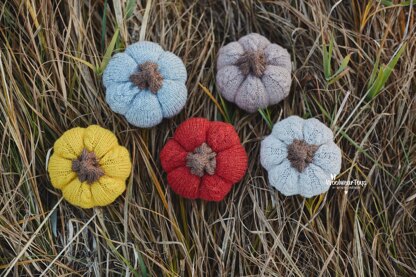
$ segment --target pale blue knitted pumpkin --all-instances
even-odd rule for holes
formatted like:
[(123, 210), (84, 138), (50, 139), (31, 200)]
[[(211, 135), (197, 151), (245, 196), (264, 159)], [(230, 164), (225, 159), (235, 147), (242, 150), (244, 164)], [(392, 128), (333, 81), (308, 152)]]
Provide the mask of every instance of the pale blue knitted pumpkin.
[(333, 134), (330, 129), (317, 119), (312, 118), (305, 120), (297, 116), (291, 116), (273, 125), (272, 133), (263, 140), (261, 144), (260, 158), (262, 166), (268, 171), (269, 183), (283, 194), (287, 196), (298, 194), (307, 197), (311, 197), (322, 193), (328, 190), (330, 186), (331, 179), (340, 172), (341, 166), (341, 150), (333, 141)]
[(187, 76), (186, 69), (181, 59), (171, 52), (165, 51), (158, 44), (146, 41), (135, 43), (127, 47), (124, 53), (119, 53), (113, 56), (105, 70), (103, 76), (103, 83), (106, 89), (106, 100), (112, 110), (125, 116), (128, 121), (132, 124), (139, 127), (151, 127), (160, 123), (162, 119), (171, 117), (179, 113), (185, 105), (187, 97), (187, 90), (185, 83)]

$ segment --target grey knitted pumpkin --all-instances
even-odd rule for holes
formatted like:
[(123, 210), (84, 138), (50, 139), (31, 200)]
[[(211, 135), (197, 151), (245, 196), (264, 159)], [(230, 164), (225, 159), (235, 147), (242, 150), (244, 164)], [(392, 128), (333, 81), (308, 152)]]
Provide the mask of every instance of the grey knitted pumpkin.
[(236, 103), (239, 107), (249, 112), (254, 112), (261, 108), (265, 108), (271, 105), (276, 104), (289, 95), (291, 80), (291, 63), (290, 56), (287, 50), (276, 44), (271, 43), (268, 39), (256, 33), (252, 33), (241, 38), (237, 42), (232, 42), (222, 47), (219, 51), (217, 62), (217, 70), (216, 81), (220, 92), (227, 101)]
[(340, 172), (342, 156), (340, 148), (333, 141), (334, 137), (332, 131), (328, 127), (318, 120), (313, 118), (305, 120), (297, 116), (291, 116), (273, 125), (272, 133), (261, 142), (260, 160), (263, 167), (268, 171), (269, 183), (283, 194), (287, 196), (299, 194), (305, 197), (310, 197), (321, 194), (329, 189), (331, 179)]

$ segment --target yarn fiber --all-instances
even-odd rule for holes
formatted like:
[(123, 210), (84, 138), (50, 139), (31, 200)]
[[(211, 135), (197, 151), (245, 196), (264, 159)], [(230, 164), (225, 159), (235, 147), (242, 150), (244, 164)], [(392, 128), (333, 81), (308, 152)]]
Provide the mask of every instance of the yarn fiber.
[(220, 48), (217, 60), (217, 69), (216, 80), (219, 91), (225, 99), (236, 104), (241, 108), (249, 112), (254, 112), (261, 108), (276, 104), (288, 96), (291, 84), (291, 63), (290, 56), (287, 50), (276, 44), (271, 43), (268, 39), (256, 33), (252, 33), (241, 38), (237, 42), (232, 42)]
[(247, 169), (247, 155), (233, 126), (227, 123), (216, 121), (209, 121), (203, 118), (191, 118), (181, 124), (175, 132), (173, 138), (169, 139), (160, 154), (160, 160), (163, 168), (167, 173), (167, 177), (168, 183), (174, 192), (186, 198), (193, 199), (201, 199), (209, 201), (221, 201), (229, 192), (235, 183), (239, 182), (243, 177)]
[(181, 59), (171, 52), (163, 50), (160, 45), (146, 41), (132, 44), (126, 48), (125, 52), (114, 55), (111, 59), (103, 74), (103, 84), (106, 89), (106, 101), (112, 110), (117, 113), (124, 115), (129, 122), (136, 126), (146, 128), (154, 126), (160, 123), (163, 118), (169, 118), (179, 113), (185, 105), (187, 98), (187, 89), (185, 85), (187, 77), (186, 69)]
[(55, 143), (53, 148), (54, 152), (49, 161), (48, 170), (51, 182), (54, 187), (62, 191), (64, 199), (73, 205), (83, 208), (91, 208), (97, 206), (105, 206), (111, 203), (120, 195), (125, 191), (125, 182), (131, 171), (131, 163), (128, 151), (125, 147), (119, 145), (117, 139), (113, 133), (108, 130), (96, 125), (92, 125), (87, 128), (76, 127), (65, 132)]
[(305, 120), (297, 116), (291, 116), (273, 125), (272, 133), (261, 142), (260, 160), (262, 165), (268, 172), (269, 183), (283, 194), (287, 196), (299, 194), (305, 197), (311, 197), (327, 191), (330, 186), (330, 180), (340, 172), (341, 166), (341, 150), (333, 141), (333, 134), (331, 130), (320, 121), (313, 118)]

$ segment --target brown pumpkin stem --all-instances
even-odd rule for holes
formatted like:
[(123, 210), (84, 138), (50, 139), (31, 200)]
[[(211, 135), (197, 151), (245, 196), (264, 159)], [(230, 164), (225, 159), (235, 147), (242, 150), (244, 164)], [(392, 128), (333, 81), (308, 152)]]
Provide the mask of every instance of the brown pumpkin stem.
[(158, 70), (158, 64), (151, 62), (145, 62), (139, 66), (139, 71), (134, 73), (130, 77), (130, 81), (141, 89), (145, 89), (149, 88), (152, 93), (156, 94), (162, 86), (163, 82), (163, 77)]
[(190, 169), (192, 174), (196, 175), (200, 177), (204, 176), (205, 172), (210, 175), (214, 175), (216, 167), (216, 153), (205, 143), (203, 143), (192, 152), (188, 153), (186, 160), (186, 164)]
[(97, 158), (94, 152), (90, 152), (84, 148), (80, 156), (76, 159), (72, 161), (72, 170), (77, 173), (78, 177), (81, 182), (87, 181), (88, 184), (91, 184), (97, 180), (104, 175), (104, 172), (100, 166)]
[(299, 172), (303, 172), (308, 165), (312, 162), (315, 153), (318, 149), (320, 147), (317, 145), (309, 144), (307, 143), (303, 140), (294, 139), (292, 143), (288, 146), (288, 157), (287, 157), (290, 162), (292, 167), (296, 169)]
[(256, 77), (260, 77), (263, 75), (266, 68), (266, 61), (264, 52), (261, 50), (257, 51), (252, 51), (244, 53), (237, 61), (237, 64), (244, 75), (252, 74), (256, 76)]

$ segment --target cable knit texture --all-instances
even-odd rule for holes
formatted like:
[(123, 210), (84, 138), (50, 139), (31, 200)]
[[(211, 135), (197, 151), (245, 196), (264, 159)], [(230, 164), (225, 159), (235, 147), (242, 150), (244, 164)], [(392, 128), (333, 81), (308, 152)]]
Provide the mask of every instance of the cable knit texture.
[(216, 82), (220, 93), (229, 101), (235, 103), (241, 108), (249, 112), (254, 112), (261, 108), (276, 104), (288, 96), (291, 84), (291, 63), (290, 56), (287, 50), (276, 44), (272, 43), (264, 37), (256, 33), (252, 33), (241, 38), (236, 42), (231, 42), (220, 49), (218, 53)]
[(172, 139), (168, 140), (160, 154), (161, 165), (167, 173), (167, 179), (170, 186), (176, 193), (186, 198), (193, 199), (199, 198), (209, 201), (221, 201), (229, 192), (234, 184), (240, 181), (243, 177), (247, 169), (247, 155), (233, 126), (227, 123), (216, 121), (211, 122), (203, 118), (191, 118), (180, 125), (177, 129)]
[(54, 152), (49, 161), (48, 170), (52, 185), (56, 188), (62, 190), (63, 196), (69, 203), (82, 208), (91, 208), (97, 206), (105, 206), (111, 203), (120, 195), (125, 191), (125, 182), (131, 171), (131, 163), (129, 154), (126, 148), (119, 145), (117, 139), (113, 133), (108, 130), (96, 125), (92, 125), (87, 128), (76, 127), (65, 132), (54, 144)]
[(127, 47), (124, 53), (119, 53), (113, 56), (105, 70), (103, 76), (103, 83), (106, 90), (106, 100), (112, 110), (125, 116), (128, 121), (132, 124), (139, 127), (148, 128), (159, 124), (163, 118), (169, 118), (179, 113), (183, 108), (187, 99), (187, 89), (185, 85), (187, 77), (186, 69), (181, 59), (174, 54), (163, 50), (158, 44), (146, 41), (135, 43)]
[(333, 141), (333, 134), (331, 130), (320, 121), (313, 118), (305, 120), (297, 116), (291, 116), (273, 125), (272, 133), (263, 140), (261, 144), (260, 158), (262, 166), (268, 171), (269, 183), (283, 194), (287, 196), (299, 194), (305, 197), (311, 197), (326, 192), (329, 188), (328, 182), (331, 178), (339, 173), (341, 168), (341, 150)]

